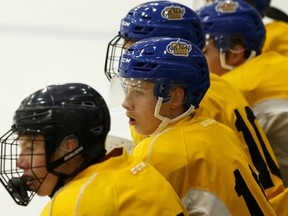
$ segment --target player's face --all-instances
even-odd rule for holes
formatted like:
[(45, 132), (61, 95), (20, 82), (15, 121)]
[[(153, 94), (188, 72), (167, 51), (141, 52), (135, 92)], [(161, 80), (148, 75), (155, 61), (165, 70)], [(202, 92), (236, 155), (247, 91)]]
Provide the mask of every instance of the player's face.
[(154, 112), (157, 101), (156, 97), (154, 95), (154, 83), (146, 81), (134, 79), (122, 79), (122, 85), (125, 90), (126, 95), (122, 105), (123, 108), (126, 109), (126, 114), (129, 119), (130, 126), (134, 126), (135, 131), (140, 134), (148, 135), (154, 132), (160, 123), (160, 120), (154, 116)]
[(46, 161), (44, 144), (44, 140), (43, 136), (28, 136), (24, 135), (26, 136), (21, 136), (19, 140), (20, 154), (17, 161), (17, 166), (23, 170), (23, 175), (29, 179), (26, 186), (35, 191), (40, 196), (46, 196), (51, 194), (57, 181), (57, 177), (47, 172), (46, 167)]
[(204, 48), (203, 49), (203, 54), (205, 55), (208, 65), (210, 73), (211, 72), (216, 74), (220, 76), (224, 74), (227, 70), (223, 68), (222, 68), (220, 60), (220, 55), (219, 51), (215, 45), (213, 41), (214, 40), (209, 39), (207, 41), (206, 39), (206, 44)]

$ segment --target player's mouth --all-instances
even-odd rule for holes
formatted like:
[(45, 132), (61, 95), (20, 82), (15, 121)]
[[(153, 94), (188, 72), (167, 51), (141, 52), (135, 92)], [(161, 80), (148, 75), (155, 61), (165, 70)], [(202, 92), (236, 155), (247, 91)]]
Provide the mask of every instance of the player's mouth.
[(129, 118), (129, 125), (134, 126), (136, 124), (136, 120), (133, 118)]
[(34, 187), (32, 186), (34, 185), (33, 182), (35, 182), (35, 179), (29, 176), (22, 176), (22, 178), (25, 182), (28, 190), (33, 190)]
[(127, 116), (129, 120), (129, 124), (130, 126), (134, 126), (136, 122), (136, 119), (132, 117), (127, 114), (125, 115)]

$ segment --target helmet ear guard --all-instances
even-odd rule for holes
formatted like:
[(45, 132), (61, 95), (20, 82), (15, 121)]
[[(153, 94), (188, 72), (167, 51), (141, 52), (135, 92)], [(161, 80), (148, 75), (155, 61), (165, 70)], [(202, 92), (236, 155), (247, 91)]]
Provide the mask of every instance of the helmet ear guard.
[(162, 78), (158, 79), (157, 80), (155, 83), (155, 90), (154, 95), (158, 97), (162, 97), (163, 98), (163, 102), (165, 102), (169, 100), (171, 96), (170, 95), (170, 91), (172, 87), (172, 81), (168, 79)]

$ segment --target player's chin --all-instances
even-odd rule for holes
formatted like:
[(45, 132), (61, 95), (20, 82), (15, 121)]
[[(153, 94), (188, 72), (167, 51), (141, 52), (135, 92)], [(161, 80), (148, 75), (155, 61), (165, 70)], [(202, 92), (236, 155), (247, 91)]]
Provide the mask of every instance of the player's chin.
[(134, 127), (135, 132), (141, 135), (145, 135), (143, 136), (149, 135), (149, 133), (147, 133), (147, 130), (146, 132), (145, 127), (141, 127), (141, 126), (136, 124)]
[(50, 196), (48, 195), (52, 194), (52, 188), (42, 185), (37, 189), (34, 189), (37, 191), (35, 191), (37, 195), (42, 197), (43, 196)]

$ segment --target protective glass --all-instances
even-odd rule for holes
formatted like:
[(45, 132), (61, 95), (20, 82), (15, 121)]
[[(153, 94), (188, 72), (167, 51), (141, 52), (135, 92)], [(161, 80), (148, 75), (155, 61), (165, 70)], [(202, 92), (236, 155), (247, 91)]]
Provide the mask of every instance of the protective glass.
[[(137, 100), (141, 100), (149, 98), (153, 99), (156, 101), (157, 100), (154, 94), (155, 83), (148, 81), (145, 79), (122, 78), (115, 76), (111, 79), (110, 84), (110, 90), (108, 104), (109, 109), (113, 111), (118, 111), (116, 110), (122, 109), (123, 111), (122, 104), (125, 99), (133, 100), (137, 102)], [(154, 109), (155, 105), (155, 104), (151, 105), (150, 109)]]

